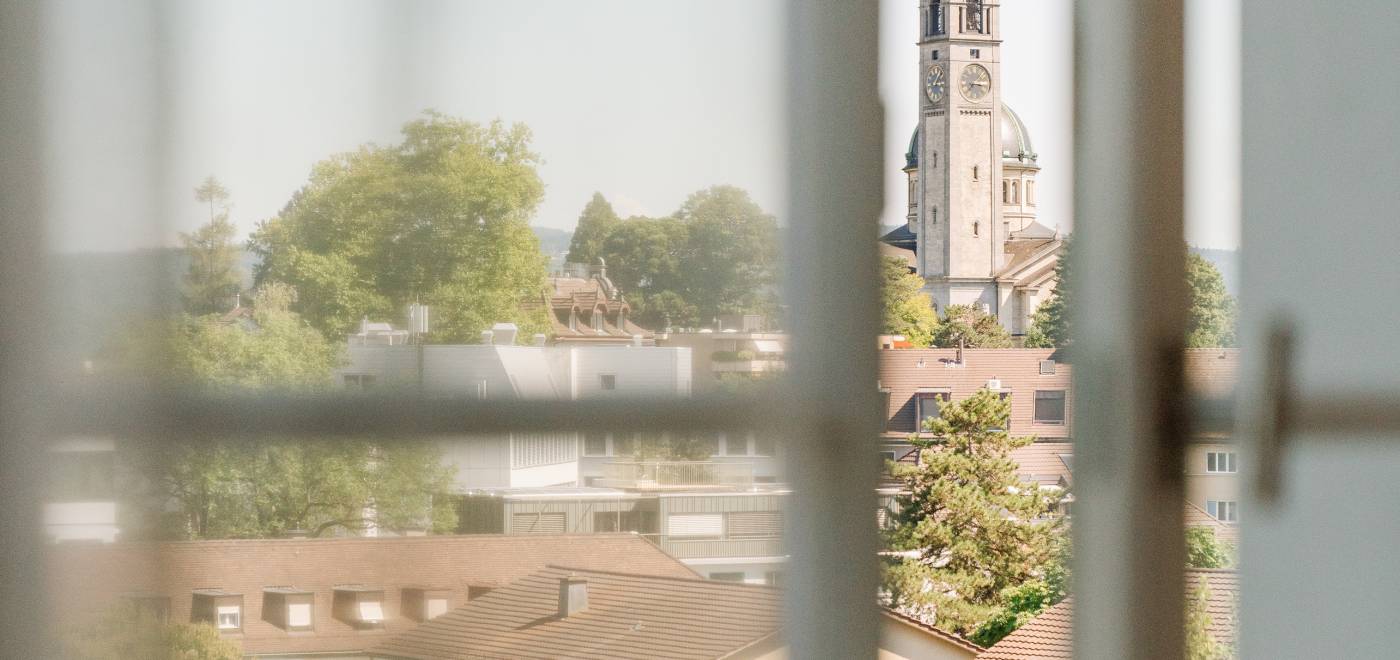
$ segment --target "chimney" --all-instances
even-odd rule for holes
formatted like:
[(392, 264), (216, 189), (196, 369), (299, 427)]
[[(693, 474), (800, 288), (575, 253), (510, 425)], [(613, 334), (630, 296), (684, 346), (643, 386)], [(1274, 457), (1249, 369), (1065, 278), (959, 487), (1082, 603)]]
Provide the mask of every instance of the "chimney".
[(964, 338), (960, 337), (958, 341), (958, 346), (956, 356), (956, 363), (961, 366), (964, 362), (964, 356), (963, 352), (964, 348)]
[(546, 335), (541, 333), (533, 334), (533, 345), (537, 347), (545, 347), (547, 338)]
[(494, 334), (491, 330), (485, 330), (481, 332), (481, 343), (484, 345), (489, 345), (493, 344), (493, 340)]
[(588, 592), (586, 579), (575, 575), (570, 575), (560, 579), (558, 607), (558, 617), (565, 618), (587, 609), (588, 604)]
[(498, 343), (502, 345), (514, 345), (516, 341), (516, 337), (518, 333), (518, 327), (512, 323), (495, 323), (491, 329)]

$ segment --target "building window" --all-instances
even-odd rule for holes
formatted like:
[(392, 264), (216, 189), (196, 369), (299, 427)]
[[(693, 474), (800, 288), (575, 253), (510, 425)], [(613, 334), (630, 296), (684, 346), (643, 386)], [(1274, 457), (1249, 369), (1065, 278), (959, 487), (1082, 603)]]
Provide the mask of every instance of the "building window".
[(924, 432), (924, 422), (931, 418), (939, 418), (941, 405), (950, 401), (951, 392), (947, 390), (938, 390), (936, 391), (925, 391), (917, 392), (915, 396), (915, 409), (916, 415), (915, 432)]
[(1009, 188), (1009, 182), (1004, 179), (1002, 186), (1002, 191), (1003, 203), (1006, 204), (1010, 203)]
[(1019, 182), (1015, 181), (1011, 181), (1010, 187), (1011, 203), (1013, 204), (1019, 204)]
[(1236, 453), (1232, 452), (1207, 452), (1207, 472), (1212, 473), (1237, 473), (1236, 457)]
[(602, 374), (600, 377), (600, 388), (605, 391), (611, 391), (616, 390), (616, 374)]
[(974, 165), (972, 172), (972, 180), (976, 181), (980, 180), (980, 165)]
[(1034, 190), (1034, 181), (1027, 181), (1025, 185), (1026, 201), (1027, 205), (1035, 205)]
[(783, 573), (780, 571), (769, 571), (765, 573), (765, 584), (776, 587), (782, 586), (783, 580)]
[(754, 511), (750, 512), (733, 512), (725, 514), (727, 538), (738, 539), (777, 538), (781, 537), (783, 526), (782, 512), (777, 511)]
[(287, 627), (290, 629), (306, 629), (312, 626), (312, 602), (292, 602), (287, 604)]
[(969, 54), (972, 59), (980, 59), (980, 49), (970, 49)]
[(974, 221), (972, 228), (973, 236), (980, 236), (980, 221)]
[(1039, 390), (1035, 391), (1034, 414), (1034, 424), (1061, 425), (1065, 424), (1065, 414), (1066, 410), (1064, 390)]
[(667, 533), (670, 537), (693, 539), (718, 539), (722, 538), (724, 527), (724, 514), (715, 513), (713, 514), (673, 514), (668, 517), (667, 524)]
[(586, 456), (607, 456), (607, 438), (606, 434), (599, 432), (588, 432), (584, 434), (583, 443), (583, 454)]
[(933, 50), (932, 53), (932, 60), (936, 60), (935, 61), (939, 59), (939, 51), (937, 50)]
[(1213, 517), (1223, 522), (1237, 522), (1238, 506), (1237, 502), (1233, 501), (1219, 501), (1211, 500), (1207, 502), (1207, 512)]
[(216, 609), (216, 625), (219, 630), (236, 630), (241, 628), (241, 606), (236, 605), (219, 605)]
[(448, 612), (448, 598), (429, 598), (426, 600), (425, 613), (426, 619), (430, 620)]

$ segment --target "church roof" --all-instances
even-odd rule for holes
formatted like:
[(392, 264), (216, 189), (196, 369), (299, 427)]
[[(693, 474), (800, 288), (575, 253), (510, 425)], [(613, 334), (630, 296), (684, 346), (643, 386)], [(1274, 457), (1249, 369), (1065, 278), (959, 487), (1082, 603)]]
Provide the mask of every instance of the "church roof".
[(915, 233), (910, 230), (908, 223), (904, 223), (882, 236), (880, 240), (884, 243), (893, 246), (912, 250), (916, 249), (917, 243), (917, 238)]
[[(1036, 160), (1038, 155), (1034, 150), (1029, 132), (1024, 123), (1014, 111), (1005, 104), (1001, 105), (1000, 129), (1003, 163), (1021, 167), (1038, 167)], [(920, 145), (920, 128), (916, 126), (906, 152), (906, 169), (918, 168)]]

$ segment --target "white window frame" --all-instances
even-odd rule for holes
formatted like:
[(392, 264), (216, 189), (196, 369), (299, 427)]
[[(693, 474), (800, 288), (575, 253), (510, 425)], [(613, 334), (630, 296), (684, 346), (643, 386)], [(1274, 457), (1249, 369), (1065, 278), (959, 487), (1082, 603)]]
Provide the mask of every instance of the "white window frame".
[[(241, 629), (241, 606), (237, 605), (215, 605), (215, 624), (217, 628), (222, 631)], [(230, 624), (225, 624), (224, 617), (231, 615), (234, 621)]]
[[(45, 171), (46, 102), (41, 76), (6, 76), (9, 103), (0, 104), (0, 221), (5, 239), (0, 245), (0, 403), (0, 495), (5, 496), (5, 529), (15, 533), (0, 549), (0, 571), (20, 577), (8, 585), (14, 602), (45, 602), (42, 537), (16, 530), (41, 529), (42, 484), (34, 463), (57, 436), (112, 429), (178, 442), (203, 434), (238, 432), (246, 437), (311, 429), (328, 434), (411, 437), (443, 432), (532, 430), (771, 426), (779, 408), (787, 437), (816, 451), (789, 451), (793, 490), (790, 533), (806, 541), (795, 547), (785, 583), (793, 658), (869, 658), (877, 648), (875, 530), (840, 522), (867, 519), (875, 472), (849, 468), (870, 465), (868, 444), (850, 441), (879, 428), (873, 335), (878, 265), (871, 229), (881, 210), (883, 113), (878, 88), (879, 3), (821, 3), (787, 0), (788, 199), (787, 256), (792, 356), (786, 402), (759, 401), (622, 406), (620, 402), (424, 402), (363, 406), (330, 400), (221, 401), (147, 395), (122, 405), (89, 406), (50, 399), (55, 378), (34, 343), (55, 325), (46, 314), (50, 293), (27, 285), (33, 273), (46, 272)], [(1105, 314), (1076, 310), (1077, 489), (1076, 564), (1094, 569), (1076, 571), (1075, 648), (1080, 657), (1181, 658), (1183, 606), (1179, 577), (1161, 567), (1181, 565), (1181, 474), (1163, 476), (1159, 460), (1174, 429), (1155, 412), (1174, 408), (1165, 396), (1180, 379), (1178, 342), (1184, 335), (1184, 255), (1167, 246), (1182, 243), (1182, 4), (1083, 0), (1076, 6), (1075, 173), (1076, 290)], [(45, 13), (28, 2), (0, 4), (0, 63), (23, 74), (42, 62)], [(20, 608), (0, 621), (0, 636), (16, 657), (46, 657), (48, 631), (44, 608)], [(177, 193), (158, 177), (145, 202), (158, 210)], [(170, 21), (153, 21), (155, 43), (170, 41)], [(390, 49), (408, 47), (414, 36), (390, 34), (385, 43)]]
[(1208, 514), (1221, 522), (1233, 523), (1238, 522), (1238, 501), (1234, 500), (1208, 500), (1206, 508)]
[(1238, 474), (1237, 453), (1232, 451), (1210, 451), (1206, 453), (1206, 472), (1209, 474)]

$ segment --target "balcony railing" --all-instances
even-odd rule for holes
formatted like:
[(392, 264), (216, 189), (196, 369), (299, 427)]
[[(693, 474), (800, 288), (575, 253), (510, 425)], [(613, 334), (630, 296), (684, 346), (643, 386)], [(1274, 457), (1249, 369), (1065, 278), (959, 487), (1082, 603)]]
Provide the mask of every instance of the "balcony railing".
[(598, 486), (608, 487), (653, 489), (660, 488), (679, 488), (701, 486), (751, 486), (754, 482), (754, 464), (745, 462), (665, 461), (643, 461), (609, 461), (603, 464), (603, 476), (594, 482)]

